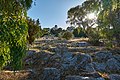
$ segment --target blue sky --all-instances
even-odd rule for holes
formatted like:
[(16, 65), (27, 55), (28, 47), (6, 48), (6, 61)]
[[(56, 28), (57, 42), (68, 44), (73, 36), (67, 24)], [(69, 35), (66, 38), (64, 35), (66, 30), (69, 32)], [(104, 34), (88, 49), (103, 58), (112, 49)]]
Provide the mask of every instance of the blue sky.
[(50, 27), (49, 28), (54, 27), (54, 25), (59, 25), (57, 26), (64, 28), (65, 30), (65, 28), (69, 26), (67, 24), (66, 26), (67, 15), (67, 11), (71, 8), (75, 6), (79, 5), (86, 0), (36, 0), (36, 6), (33, 5), (32, 7), (28, 12), (28, 16), (34, 19), (38, 19), (39, 18), (41, 25), (42, 28)]

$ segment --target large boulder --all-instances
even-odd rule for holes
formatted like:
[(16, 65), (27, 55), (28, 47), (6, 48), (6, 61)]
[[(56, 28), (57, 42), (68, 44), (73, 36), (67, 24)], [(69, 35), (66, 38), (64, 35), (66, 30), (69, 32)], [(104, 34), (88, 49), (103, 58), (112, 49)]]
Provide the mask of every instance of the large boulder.
[(113, 57), (112, 53), (107, 51), (102, 51), (95, 53), (94, 58), (95, 61), (100, 62), (105, 62), (109, 59)]
[(55, 49), (55, 52), (58, 53), (68, 52), (68, 47), (64, 44), (61, 43), (57, 45)]
[(78, 69), (83, 68), (85, 68), (85, 67), (87, 64), (92, 62), (92, 57), (90, 55), (86, 54), (78, 54), (74, 57), (78, 60), (76, 62), (76, 66), (74, 66)]
[(120, 75), (116, 74), (113, 74), (109, 75), (110, 80), (120, 80)]
[(113, 58), (110, 59), (106, 62), (107, 66), (106, 68), (108, 72), (119, 72), (120, 74), (120, 62)]
[(96, 71), (102, 72), (106, 72), (106, 64), (104, 63), (93, 62), (92, 64), (93, 64)]
[(74, 71), (72, 70), (76, 71), (87, 72), (95, 72), (95, 70), (92, 64), (88, 64), (92, 62), (92, 59), (90, 55), (86, 54), (80, 54), (82, 53), (74, 54), (70, 53), (66, 53), (64, 54), (63, 54), (62, 58), (64, 58), (60, 61), (62, 61), (61, 68), (62, 71), (68, 71), (66, 70)]
[(64, 70), (68, 70), (73, 69), (76, 64), (77, 59), (76, 59), (72, 53), (66, 52), (68, 53), (63, 53), (61, 57), (61, 61), (62, 65), (61, 63), (61, 69)]
[(54, 68), (44, 68), (43, 75), (42, 79), (39, 80), (60, 80), (60, 71), (58, 69)]
[(63, 62), (61, 66), (62, 66), (63, 70), (67, 70), (74, 69), (76, 65), (76, 59), (74, 58), (69, 58), (67, 61)]

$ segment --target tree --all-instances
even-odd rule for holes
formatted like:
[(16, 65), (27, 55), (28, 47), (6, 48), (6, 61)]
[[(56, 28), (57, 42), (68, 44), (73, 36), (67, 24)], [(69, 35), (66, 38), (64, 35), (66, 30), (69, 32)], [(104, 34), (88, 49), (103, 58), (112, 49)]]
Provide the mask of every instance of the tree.
[(31, 44), (32, 46), (32, 43), (40, 32), (41, 32), (41, 27), (39, 21), (39, 20), (38, 18), (35, 22), (34, 18), (33, 20), (30, 18), (27, 19), (28, 29), (28, 34), (27, 39), (30, 45)]
[(71, 26), (72, 27), (67, 27), (67, 31), (72, 32), (74, 31), (75, 27)]
[(22, 66), (22, 60), (26, 52), (26, 44), (27, 38), (26, 40), (28, 29), (26, 21), (26, 12), (31, 6), (32, 0), (0, 0), (0, 69), (1, 69), (5, 66), (10, 63), (10, 64), (14, 71), (15, 70), (20, 69)]
[(76, 29), (74, 29), (73, 33), (74, 37), (79, 37), (79, 31), (76, 27)]
[[(91, 33), (89, 32), (95, 28), (93, 28), (94, 26), (98, 27), (96, 26), (97, 22), (97, 17), (99, 12), (98, 8), (99, 10), (100, 1), (98, 0), (87, 0), (83, 3), (81, 4), (83, 5), (79, 5), (70, 9), (69, 11), (68, 9), (68, 22), (73, 25), (79, 27), (75, 29), (73, 33), (75, 37), (82, 37), (80, 36), (88, 37), (90, 41), (95, 42), (96, 42), (96, 38), (97, 37), (90, 38), (95, 35), (97, 34), (95, 32), (91, 32)], [(93, 41), (94, 39), (95, 41)], [(98, 39), (97, 41), (99, 41)]]
[[(116, 41), (118, 46), (120, 46), (120, 25), (119, 27), (120, 23), (120, 1), (118, 0), (87, 0), (81, 5), (71, 8), (68, 12), (68, 21), (70, 24), (83, 27), (84, 30), (88, 37), (92, 37), (88, 35), (89, 31), (88, 33), (89, 30), (88, 29), (92, 27), (96, 24), (97, 24), (99, 25), (95, 27), (98, 28), (100, 34), (98, 35), (102, 37), (100, 38), (107, 39), (109, 43), (112, 43), (113, 39), (114, 40)], [(92, 19), (92, 20), (85, 18), (87, 17), (86, 15), (90, 13), (95, 13), (97, 17), (98, 16), (96, 20)]]
[[(117, 46), (120, 46), (120, 1), (118, 0), (103, 0), (102, 2), (101, 0), (102, 10), (101, 10), (98, 18), (98, 22), (100, 27), (103, 31), (106, 30), (107, 30), (107, 32), (103, 34), (107, 37), (106, 38), (110, 40), (110, 44), (112, 40), (115, 40), (117, 42)], [(110, 38), (111, 36), (111, 40)]]
[[(88, 0), (83, 3), (81, 4), (83, 5), (79, 5), (70, 9), (69, 11), (68, 9), (68, 21), (66, 21), (72, 25), (80, 27), (82, 27), (84, 32), (87, 34), (87, 28), (92, 27), (97, 24), (97, 17), (95, 17), (96, 16), (98, 15), (98, 9), (97, 11), (99, 4), (100, 6), (100, 4), (99, 0)], [(88, 16), (89, 14), (93, 13), (94, 13), (94, 16), (95, 14), (94, 18), (93, 19), (89, 19)]]
[(55, 27), (51, 28), (50, 32), (51, 34), (56, 36), (57, 38), (59, 34), (60, 33), (62, 32), (62, 28), (58, 28), (58, 26), (56, 24)]
[(91, 27), (96, 23), (96, 19), (88, 19), (87, 15), (91, 13), (95, 13), (97, 17), (98, 10), (97, 10), (100, 4), (99, 0), (87, 0), (83, 3), (81, 4), (83, 5), (79, 5), (70, 9), (69, 8), (67, 15), (68, 13), (68, 21), (67, 22), (71, 24), (76, 26), (81, 27), (85, 30), (87, 27)]
[(43, 28), (42, 31), (42, 36), (47, 35), (51, 34), (50, 33), (50, 28)]

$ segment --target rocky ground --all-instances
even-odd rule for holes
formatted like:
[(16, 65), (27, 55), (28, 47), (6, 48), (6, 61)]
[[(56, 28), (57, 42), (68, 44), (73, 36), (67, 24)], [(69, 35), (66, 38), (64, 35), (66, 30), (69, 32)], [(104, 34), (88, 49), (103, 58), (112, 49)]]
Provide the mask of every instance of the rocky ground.
[(12, 74), (14, 73), (10, 71), (1, 71), (0, 76), (0, 80), (120, 80), (120, 49), (118, 48), (114, 50), (107, 50), (103, 47), (98, 46), (91, 46), (85, 41), (75, 41), (57, 40), (36, 40), (34, 44), (35, 45), (32, 45), (25, 59), (23, 60), (25, 65), (24, 66), (24, 70), (23, 70), (16, 72), (16, 75)]

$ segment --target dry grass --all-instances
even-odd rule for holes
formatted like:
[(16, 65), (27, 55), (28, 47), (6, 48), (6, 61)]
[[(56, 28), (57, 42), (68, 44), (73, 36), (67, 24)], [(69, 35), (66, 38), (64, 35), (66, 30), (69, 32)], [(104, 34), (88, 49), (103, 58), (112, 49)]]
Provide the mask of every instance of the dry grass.
[(0, 74), (0, 80), (27, 80), (27, 79), (29, 76), (30, 72), (26, 71), (21, 71), (23, 72), (20, 71), (15, 73), (15, 75), (13, 71), (1, 71)]

